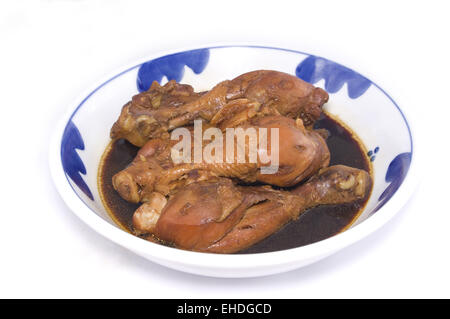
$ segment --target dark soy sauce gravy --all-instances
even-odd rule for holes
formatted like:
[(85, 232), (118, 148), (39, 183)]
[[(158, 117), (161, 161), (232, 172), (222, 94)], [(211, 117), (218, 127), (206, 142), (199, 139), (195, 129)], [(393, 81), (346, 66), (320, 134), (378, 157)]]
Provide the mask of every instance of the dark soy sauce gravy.
[[(310, 209), (301, 214), (298, 219), (290, 222), (281, 229), (260, 242), (238, 253), (260, 253), (288, 249), (302, 246), (328, 238), (346, 229), (357, 217), (367, 202), (367, 198), (350, 204), (321, 206)], [(104, 204), (115, 222), (132, 234), (132, 216), (134, 212), (140, 205), (127, 202), (119, 196), (112, 186), (112, 176), (127, 166), (135, 157), (139, 148), (122, 139), (113, 142), (103, 157), (99, 173), (99, 189)], [(370, 164), (364, 148), (354, 136), (352, 132), (330, 116), (323, 114), (313, 128), (318, 129), (326, 129), (330, 133), (327, 142), (331, 155), (330, 165), (342, 164), (352, 167), (363, 169), (371, 173)]]

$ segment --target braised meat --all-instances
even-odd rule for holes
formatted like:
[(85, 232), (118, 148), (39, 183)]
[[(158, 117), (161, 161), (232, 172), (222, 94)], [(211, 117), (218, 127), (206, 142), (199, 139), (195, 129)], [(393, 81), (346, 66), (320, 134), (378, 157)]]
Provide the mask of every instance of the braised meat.
[(158, 83), (154, 82), (148, 91), (137, 95), (123, 107), (120, 117), (113, 126), (110, 133), (111, 138), (124, 138), (135, 145), (141, 147), (150, 139), (155, 138), (168, 137), (167, 132), (175, 128), (192, 124), (197, 119), (212, 120), (217, 113), (228, 104), (237, 99), (244, 99), (254, 103), (253, 116), (267, 113), (283, 115), (293, 119), (301, 118), (306, 127), (311, 127), (321, 114), (321, 106), (328, 101), (328, 95), (325, 91), (310, 84), (294, 76), (285, 73), (274, 71), (261, 70), (246, 73), (232, 80), (223, 81), (206, 93), (195, 93), (190, 86), (177, 84), (172, 81), (161, 87)]
[(173, 79), (163, 86), (159, 85), (155, 80), (149, 90), (133, 96), (132, 100), (123, 106), (122, 111), (118, 119), (111, 128), (110, 134), (111, 138), (122, 138), (126, 139), (131, 143), (137, 146), (143, 146), (150, 137), (168, 137), (167, 129), (164, 125), (160, 125), (157, 121), (164, 121), (164, 118), (170, 118), (172, 113), (176, 109), (199, 98), (202, 93), (195, 93), (193, 89), (190, 85), (176, 83)]
[(371, 186), (371, 179), (366, 171), (338, 165), (322, 169), (319, 174), (312, 178), (306, 183), (297, 187), (292, 191), (275, 190), (267, 186), (236, 186), (228, 179), (219, 178), (213, 181), (206, 181), (194, 183), (172, 195), (164, 206), (158, 204), (156, 208), (150, 204), (143, 204), (136, 212), (133, 220), (135, 228), (139, 233), (152, 233), (158, 238), (173, 244), (178, 248), (219, 253), (232, 253), (246, 248), (256, 243), (275, 232), (288, 222), (296, 218), (307, 209), (318, 205), (350, 203), (367, 196)]
[[(259, 117), (248, 122), (241, 128), (277, 128), (280, 136), (275, 143), (279, 154), (277, 171), (271, 174), (262, 174), (261, 168), (271, 163), (263, 163), (259, 160), (253, 163), (249, 162), (249, 138), (244, 141), (245, 160), (241, 163), (237, 160), (239, 144), (236, 140), (236, 151), (230, 164), (226, 159), (226, 136), (223, 145), (223, 159), (222, 163), (203, 161), (199, 163), (194, 162), (175, 164), (172, 159), (170, 149), (175, 142), (161, 139), (150, 140), (138, 153), (131, 165), (113, 177), (113, 183), (114, 187), (124, 199), (133, 202), (144, 202), (155, 191), (166, 195), (175, 189), (188, 184), (217, 177), (229, 177), (249, 183), (254, 182), (260, 182), (283, 187), (295, 185), (316, 173), (319, 169), (328, 166), (330, 156), (327, 145), (319, 133), (304, 129), (301, 120), (294, 121), (288, 117), (278, 116)], [(258, 148), (256, 153), (276, 151), (270, 143), (271, 136), (267, 136), (268, 144), (266, 148)]]

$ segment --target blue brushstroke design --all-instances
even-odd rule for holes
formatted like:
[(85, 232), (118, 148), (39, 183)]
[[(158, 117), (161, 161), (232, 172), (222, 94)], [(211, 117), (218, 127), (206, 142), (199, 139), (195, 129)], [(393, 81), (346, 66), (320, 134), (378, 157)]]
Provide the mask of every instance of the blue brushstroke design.
[(82, 178), (80, 174), (86, 175), (86, 169), (83, 163), (76, 150), (77, 149), (82, 150), (86, 149), (85, 148), (84, 142), (80, 133), (78, 129), (72, 121), (69, 121), (64, 131), (62, 139), (61, 150), (61, 156), (63, 168), (65, 172), (80, 189), (92, 200), (94, 200), (93, 196), (89, 188), (85, 182)]
[(369, 157), (371, 162), (373, 162), (374, 161), (376, 157), (375, 154), (379, 152), (380, 148), (378, 145), (373, 151), (371, 150), (370, 149), (367, 153), (368, 158)]
[(187, 66), (196, 74), (200, 74), (205, 68), (208, 63), (210, 54), (210, 50), (206, 48), (204, 49), (200, 49), (182, 52), (161, 57), (142, 64), (139, 69), (137, 77), (137, 87), (140, 92), (147, 91), (153, 82), (154, 81), (160, 82), (165, 75), (168, 80), (173, 80), (180, 82), (184, 74), (184, 67)]
[(389, 185), (379, 197), (379, 203), (375, 209), (370, 213), (372, 214), (379, 210), (394, 194), (398, 189), (402, 183), (406, 176), (410, 166), (412, 153), (410, 152), (406, 152), (398, 155), (392, 160), (386, 172), (385, 181), (390, 183)]
[(330, 93), (336, 93), (342, 88), (345, 83), (347, 83), (348, 92), (348, 96), (354, 100), (364, 94), (371, 85), (372, 82), (358, 73), (350, 69), (332, 61), (312, 55), (301, 62), (297, 67), (295, 72), (296, 76), (309, 83), (314, 84), (323, 79), (325, 80), (325, 90)]

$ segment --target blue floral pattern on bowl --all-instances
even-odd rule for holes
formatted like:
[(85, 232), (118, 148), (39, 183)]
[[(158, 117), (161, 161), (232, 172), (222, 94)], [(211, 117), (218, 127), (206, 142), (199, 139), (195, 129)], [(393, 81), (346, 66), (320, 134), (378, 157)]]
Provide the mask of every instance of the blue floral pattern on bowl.
[(326, 59), (311, 55), (302, 61), (296, 68), (295, 73), (298, 77), (310, 83), (314, 84), (323, 79), (325, 80), (325, 90), (329, 93), (336, 93), (342, 88), (344, 84), (347, 84), (348, 90), (348, 96), (354, 100), (364, 94), (371, 85), (371, 81), (354, 71), (337, 63)]
[(141, 92), (148, 90), (153, 82), (154, 81), (161, 82), (164, 76), (169, 80), (174, 80), (178, 82), (182, 80), (184, 73), (184, 67), (186, 66), (193, 70), (194, 74), (200, 74), (205, 68), (209, 59), (209, 49), (198, 49), (169, 55), (149, 61), (141, 65), (138, 72), (137, 81), (137, 87), (140, 93)]
[(375, 209), (370, 213), (372, 214), (379, 210), (380, 208), (384, 206), (387, 201), (393, 196), (398, 189), (402, 183), (406, 176), (410, 166), (412, 153), (408, 152), (406, 153), (402, 153), (398, 155), (390, 162), (385, 178), (386, 182), (390, 183), (389, 185), (379, 197), (378, 199), (379, 203)]
[(87, 196), (92, 200), (94, 200), (92, 193), (88, 186), (82, 178), (81, 174), (86, 175), (86, 168), (83, 162), (77, 152), (77, 149), (83, 151), (85, 147), (83, 139), (78, 129), (72, 121), (69, 121), (66, 127), (62, 138), (61, 149), (61, 158), (63, 166), (64, 171), (83, 192)]

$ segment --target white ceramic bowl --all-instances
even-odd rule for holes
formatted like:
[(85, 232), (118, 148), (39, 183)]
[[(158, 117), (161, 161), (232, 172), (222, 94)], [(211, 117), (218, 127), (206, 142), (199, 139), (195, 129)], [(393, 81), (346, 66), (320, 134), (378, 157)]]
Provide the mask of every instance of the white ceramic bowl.
[[(53, 178), (60, 195), (75, 214), (100, 234), (150, 260), (174, 269), (202, 275), (222, 277), (253, 277), (283, 272), (315, 262), (359, 240), (377, 229), (392, 217), (404, 205), (414, 189), (415, 158), (413, 154), (413, 135), (404, 113), (390, 96), (377, 85), (355, 71), (324, 58), (292, 50), (255, 46), (220, 46), (165, 54), (149, 57), (100, 82), (70, 106), (68, 111), (56, 128), (50, 147), (50, 166)], [(123, 105), (140, 90), (147, 89), (153, 80), (165, 82), (168, 78), (190, 84), (198, 91), (209, 89), (218, 82), (256, 69), (271, 69), (293, 74), (328, 91), (331, 99), (324, 108), (330, 113), (335, 114), (357, 133), (369, 150), (368, 155), (372, 160), (374, 172), (374, 185), (372, 194), (364, 211), (358, 219), (348, 230), (325, 240), (302, 247), (269, 253), (241, 255), (224, 255), (190, 252), (158, 245), (136, 237), (122, 230), (111, 220), (101, 202), (97, 187), (97, 174), (100, 158), (110, 140), (109, 129), (118, 116)]]

